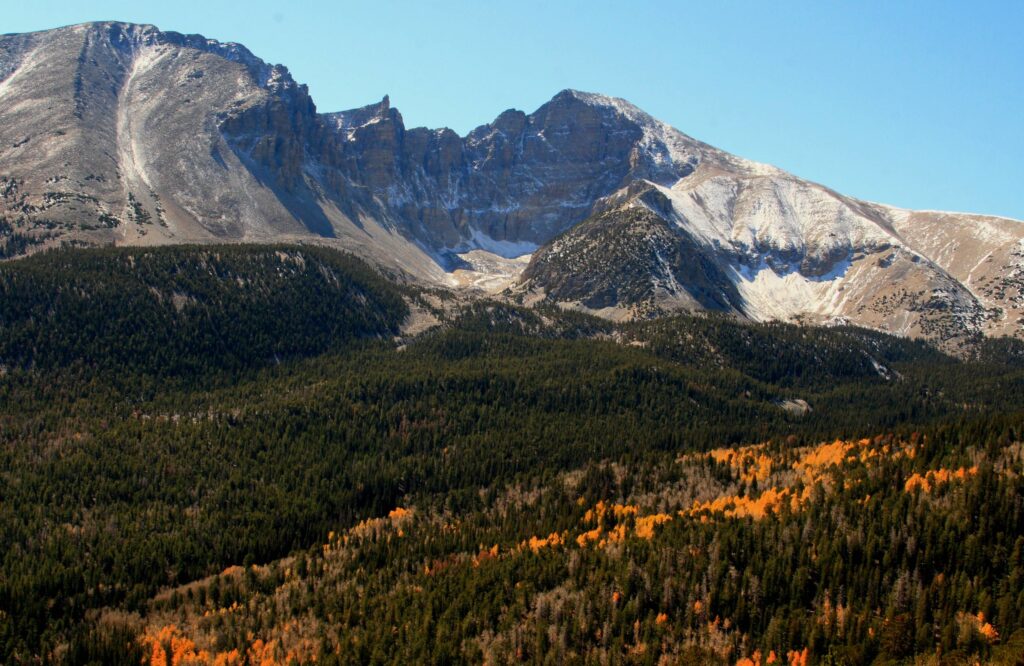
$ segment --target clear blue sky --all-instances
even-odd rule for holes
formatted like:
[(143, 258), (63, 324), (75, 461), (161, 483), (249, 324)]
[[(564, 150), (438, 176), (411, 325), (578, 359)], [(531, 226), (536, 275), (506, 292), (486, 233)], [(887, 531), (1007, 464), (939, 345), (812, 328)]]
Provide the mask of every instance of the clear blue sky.
[(624, 97), (694, 137), (748, 158), (768, 162), (851, 195), (907, 207), (971, 211), (1024, 217), (1024, 1), (762, 1), (537, 2), (435, 1), (219, 1), (9, 0), (0, 19), (0, 32), (22, 32), (93, 20), (127, 20), (244, 44), (264, 60), (287, 65), (297, 80), (307, 83), (321, 112), (373, 103), (388, 92), (409, 125), (449, 126), (462, 134), (511, 107), (531, 111), (567, 86)]

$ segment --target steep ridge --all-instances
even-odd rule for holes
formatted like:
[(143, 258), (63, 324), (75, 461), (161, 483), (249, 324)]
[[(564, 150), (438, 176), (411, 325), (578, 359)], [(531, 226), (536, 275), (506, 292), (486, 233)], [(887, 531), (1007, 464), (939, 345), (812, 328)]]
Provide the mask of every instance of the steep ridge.
[(990, 335), (1020, 335), (1024, 321), (1024, 242), (1019, 221), (996, 217), (938, 212), (888, 209), (893, 224), (903, 238), (920, 252), (930, 257), (988, 308), (991, 314), (985, 325), (985, 332)]
[(0, 39), (0, 255), (14, 256), (60, 243), (137, 245), (191, 242), (308, 241), (342, 247), (411, 280), (496, 292), (512, 284), (516, 292), (617, 317), (649, 316), (672, 310), (715, 309), (757, 320), (845, 321), (907, 335), (948, 340), (980, 335), (1021, 335), (1024, 312), (1024, 225), (1017, 221), (973, 215), (908, 211), (855, 200), (767, 165), (741, 159), (693, 139), (620, 99), (566, 89), (531, 114), (511, 109), (462, 137), (448, 129), (408, 128), (390, 99), (348, 111), (323, 114), (283, 66), (264, 63), (242, 46), (127, 23), (92, 23)]
[(652, 186), (625, 204), (613, 207), (586, 220), (534, 254), (522, 277), (521, 283), (543, 289), (545, 298), (564, 304), (578, 304), (585, 309), (614, 318), (656, 314), (666, 309), (741, 311), (743, 304), (740, 295), (712, 251), (684, 232), (670, 220), (670, 200)]
[(266, 65), (243, 47), (136, 25), (95, 23), (0, 39), (0, 71), (8, 73), (0, 89), (5, 104), (0, 108), (0, 211), (7, 237), (7, 255), (58, 242), (137, 245), (158, 243), (280, 240), (309, 238), (342, 245), (381, 264), (425, 279), (442, 279), (443, 273), (421, 248), (358, 208), (359, 197), (343, 196), (345, 181), (331, 165), (315, 161), (316, 149), (334, 160), (333, 133), (325, 131), (305, 87), (295, 83), (284, 67)]
[[(1017, 322), (1020, 290), (1013, 281), (1021, 258), (1012, 254), (1013, 233), (1022, 234), (1020, 223), (976, 217), (979, 224), (1000, 224), (1001, 234), (971, 236), (970, 229), (946, 230), (946, 243), (960, 242), (971, 248), (989, 268), (987, 289), (972, 290), (958, 280), (957, 270), (966, 279), (965, 263), (978, 264), (951, 252), (933, 261), (927, 252), (937, 244), (926, 231), (914, 230), (907, 240), (896, 227), (906, 225), (902, 211), (849, 199), (820, 186), (788, 176), (739, 173), (700, 167), (693, 175), (668, 188), (653, 183), (637, 184), (605, 200), (602, 211), (535, 253), (516, 290), (549, 300), (618, 318), (648, 316), (674, 310), (712, 309), (730, 312), (755, 320), (798, 320), (813, 323), (854, 323), (904, 335), (945, 340), (961, 339), (980, 333), (1020, 333), (1007, 322)], [(642, 237), (645, 248), (622, 247), (627, 237)], [(638, 223), (659, 229), (655, 234), (636, 227)], [(993, 267), (999, 281), (989, 278)]]

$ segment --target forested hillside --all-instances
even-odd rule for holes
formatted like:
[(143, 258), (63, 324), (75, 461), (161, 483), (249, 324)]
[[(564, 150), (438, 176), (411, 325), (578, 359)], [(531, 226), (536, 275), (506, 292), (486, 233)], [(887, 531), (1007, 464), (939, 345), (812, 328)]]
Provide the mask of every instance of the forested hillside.
[(5, 368), (72, 369), (87, 373), (114, 370), (173, 377), (213, 370), (240, 370), (338, 349), (355, 339), (395, 334), (408, 311), (396, 290), (361, 261), (340, 253), (313, 247), (211, 246), (79, 251), (53, 251), (0, 267), (0, 362)]
[[(955, 360), (925, 345), (862, 330), (743, 324), (723, 317), (682, 317), (619, 326), (577, 314), (488, 303), (466, 306), (389, 284), (357, 261), (327, 250), (291, 246), (63, 251), (1, 266), (3, 374), (0, 378), (0, 663), (510, 663), (734, 663), (738, 660), (850, 664), (911, 658), (1015, 660), (1024, 627), (1024, 530), (1020, 348), (1014, 343), (979, 343), (974, 360)], [(441, 324), (413, 338), (396, 339), (408, 302), (430, 310)]]
[(543, 481), (514, 483), (484, 491), (473, 505), (454, 510), (441, 499), (400, 506), (327, 537), (307, 550), (265, 566), (233, 567), (214, 577), (158, 595), (148, 604), (142, 621), (109, 615), (106, 628), (125, 627), (143, 635), (142, 656), (158, 664), (167, 657), (236, 663), (317, 661), (323, 663), (738, 663), (899, 663), (917, 654), (943, 654), (943, 663), (1016, 663), (1024, 646), (1024, 556), (1021, 445), (1006, 443), (1020, 425), (1003, 421), (856, 440), (793, 448), (781, 442), (618, 464), (590, 464)]

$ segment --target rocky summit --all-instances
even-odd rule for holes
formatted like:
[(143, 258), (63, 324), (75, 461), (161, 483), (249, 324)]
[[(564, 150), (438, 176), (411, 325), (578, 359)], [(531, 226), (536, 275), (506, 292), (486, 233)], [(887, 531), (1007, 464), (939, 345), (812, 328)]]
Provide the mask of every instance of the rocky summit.
[(733, 156), (687, 136), (619, 98), (565, 90), (532, 113), (509, 110), (463, 137), (448, 129), (407, 128), (389, 99), (348, 111), (319, 113), (305, 86), (296, 83), (284, 66), (266, 64), (242, 46), (124, 23), (91, 23), (42, 32), (0, 36), (0, 252), (10, 258), (59, 244), (117, 245), (304, 240), (341, 247), (409, 280), (500, 295), (523, 302), (551, 302), (616, 318), (647, 317), (678, 310), (718, 310), (759, 321), (847, 322), (910, 336), (952, 341), (983, 335), (1021, 335), (1024, 330), (1024, 223), (996, 217), (905, 210), (851, 198), (775, 168)]

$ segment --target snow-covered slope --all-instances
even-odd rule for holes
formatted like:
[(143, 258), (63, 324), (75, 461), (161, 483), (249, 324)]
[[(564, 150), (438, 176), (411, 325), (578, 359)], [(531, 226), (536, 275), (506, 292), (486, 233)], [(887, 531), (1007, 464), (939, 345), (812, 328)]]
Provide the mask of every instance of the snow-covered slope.
[[(934, 261), (927, 252), (938, 242), (925, 231), (911, 241), (896, 227), (907, 224), (898, 211), (846, 198), (828, 189), (782, 173), (732, 171), (702, 166), (670, 187), (652, 183), (609, 197), (606, 210), (537, 251), (520, 282), (520, 290), (543, 293), (548, 299), (614, 316), (646, 316), (672, 310), (714, 309), (730, 311), (755, 320), (787, 320), (814, 323), (848, 322), (906, 335), (952, 340), (980, 333), (1019, 333), (1020, 285), (1005, 285), (1015, 272), (1003, 269), (1024, 236), (1024, 224), (1001, 221), (1000, 232), (972, 236), (967, 228), (954, 235), (977, 255), (1007, 257), (997, 260), (961, 259), (955, 251)], [(982, 292), (962, 283), (956, 273), (978, 272), (981, 267), (1000, 266), (1001, 286)], [(638, 228), (622, 220), (634, 220), (637, 208), (647, 212), (645, 241), (623, 253), (620, 240)], [(585, 277), (606, 272), (613, 290), (595, 288)], [(707, 299), (710, 292), (721, 294), (721, 298)]]

